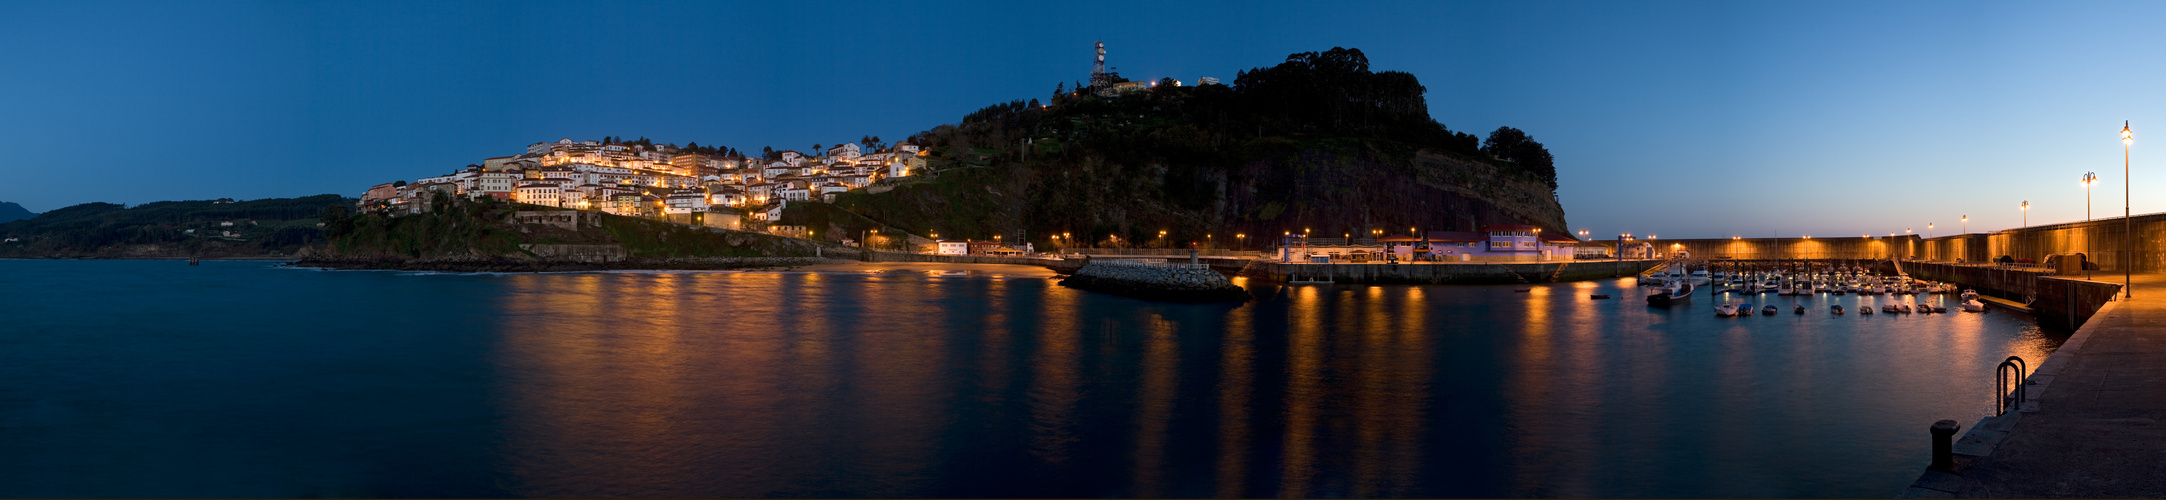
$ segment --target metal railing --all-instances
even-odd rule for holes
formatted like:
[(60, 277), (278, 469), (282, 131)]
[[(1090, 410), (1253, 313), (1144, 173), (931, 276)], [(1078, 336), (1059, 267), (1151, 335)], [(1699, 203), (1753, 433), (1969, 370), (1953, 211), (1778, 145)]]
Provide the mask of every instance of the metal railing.
[(2027, 362), (2017, 356), (2010, 356), (1996, 367), (1996, 416), (2005, 415), (2010, 408), (2020, 410), (2020, 405), (2026, 396), (2025, 383), (2027, 376)]

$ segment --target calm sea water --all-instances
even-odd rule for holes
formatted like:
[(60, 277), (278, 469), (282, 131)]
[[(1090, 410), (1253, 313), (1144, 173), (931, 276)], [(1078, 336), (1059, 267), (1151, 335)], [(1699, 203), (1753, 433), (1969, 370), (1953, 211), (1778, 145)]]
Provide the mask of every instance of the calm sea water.
[(434, 496), (656, 497), (869, 496), (1464, 496), (1863, 497), (1896, 495), (1928, 462), (1927, 425), (1945, 417), (1968, 423), (1990, 412), (1993, 366), (2009, 354), (2038, 361), (2060, 342), (2020, 315), (1986, 314), (1831, 316), (1825, 306), (1886, 299), (1854, 296), (1801, 299), (1812, 309), (1766, 317), (1714, 318), (1706, 294), (1689, 306), (1649, 309), (1628, 280), (1516, 287), (1249, 285), (1262, 299), (1243, 305), (1164, 305), (1060, 288), (1035, 269), (943, 277), (920, 273), (613, 273), (485, 275), (312, 271), (241, 262), (0, 261), (0, 497)]

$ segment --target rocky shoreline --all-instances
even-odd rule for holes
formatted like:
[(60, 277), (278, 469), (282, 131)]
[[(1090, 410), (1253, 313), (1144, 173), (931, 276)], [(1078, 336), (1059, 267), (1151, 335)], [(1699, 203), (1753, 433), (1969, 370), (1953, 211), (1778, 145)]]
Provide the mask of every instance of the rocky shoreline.
[(1252, 296), (1247, 290), (1230, 282), (1225, 276), (1206, 268), (1174, 266), (1128, 265), (1105, 263), (1091, 263), (1060, 282), (1061, 286), (1146, 300), (1166, 302), (1237, 302), (1250, 300)]
[(835, 259), (807, 257), (703, 257), (681, 258), (638, 258), (605, 262), (562, 260), (525, 259), (494, 256), (470, 256), (411, 259), (392, 257), (307, 257), (288, 264), (295, 267), (310, 267), (343, 270), (387, 270), (461, 272), (555, 272), (645, 270), (729, 270), (789, 268), (839, 262)]

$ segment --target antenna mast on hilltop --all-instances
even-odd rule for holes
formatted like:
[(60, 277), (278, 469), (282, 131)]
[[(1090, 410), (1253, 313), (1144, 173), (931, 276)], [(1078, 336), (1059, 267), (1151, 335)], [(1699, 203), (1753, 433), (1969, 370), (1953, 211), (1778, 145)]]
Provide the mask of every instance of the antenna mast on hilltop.
[(1092, 73), (1091, 74), (1091, 85), (1094, 87), (1102, 87), (1109, 83), (1110, 78), (1106, 71), (1105, 60), (1106, 51), (1102, 40), (1095, 43), (1095, 59)]

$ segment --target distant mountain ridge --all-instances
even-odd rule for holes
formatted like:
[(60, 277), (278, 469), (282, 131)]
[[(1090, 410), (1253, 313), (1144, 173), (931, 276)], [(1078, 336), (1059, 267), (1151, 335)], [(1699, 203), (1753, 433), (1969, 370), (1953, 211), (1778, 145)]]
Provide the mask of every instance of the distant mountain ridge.
[[(324, 242), (318, 216), (331, 206), (348, 207), (356, 201), (334, 193), (309, 197), (239, 201), (161, 201), (129, 207), (120, 204), (95, 202), (60, 208), (23, 219), (0, 223), (0, 258), (252, 258), (290, 256), (304, 246)], [(0, 208), (20, 208), (9, 202)]]
[(32, 218), (39, 214), (29, 211), (18, 204), (13, 202), (0, 202), (0, 223)]

